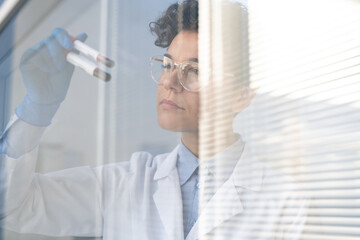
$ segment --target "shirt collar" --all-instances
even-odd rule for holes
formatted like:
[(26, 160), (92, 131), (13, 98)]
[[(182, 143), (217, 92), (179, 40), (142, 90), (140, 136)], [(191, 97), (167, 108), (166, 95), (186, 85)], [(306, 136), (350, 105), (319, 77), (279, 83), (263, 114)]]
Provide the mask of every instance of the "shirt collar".
[[(239, 135), (238, 140), (234, 143), (222, 151), (218, 153), (213, 157), (201, 162), (203, 169), (207, 169), (210, 177), (214, 178), (216, 174), (217, 180), (222, 179), (225, 181), (230, 177), (237, 163), (241, 156), (242, 152), (244, 148), (244, 143)], [(181, 185), (185, 184), (199, 166), (199, 160), (180, 140), (178, 155), (177, 167), (179, 175), (180, 183)], [(216, 163), (219, 163), (218, 167)]]
[[(207, 168), (208, 176), (215, 180), (215, 173), (217, 173), (215, 164), (217, 159), (221, 160), (225, 156), (227, 155), (231, 157), (227, 160), (227, 166), (232, 166), (231, 162), (235, 165), (232, 171), (233, 180), (235, 185), (245, 187), (249, 189), (257, 191), (261, 188), (265, 166), (260, 161), (256, 160), (251, 152), (245, 147), (245, 143), (239, 138), (235, 143), (227, 148), (223, 151), (217, 154), (212, 158), (206, 161), (202, 161), (201, 166), (202, 169)], [(156, 172), (154, 176), (154, 180), (158, 180), (161, 178), (168, 176), (171, 171), (176, 167), (178, 173), (182, 171), (178, 165), (179, 155), (180, 143), (166, 158), (158, 167)], [(183, 146), (185, 150), (191, 153), (194, 158), (197, 159), (185, 146)], [(229, 167), (227, 173), (231, 171), (232, 167)], [(188, 178), (185, 177), (185, 183)], [(225, 154), (229, 151), (229, 155)], [(231, 174), (227, 177), (230, 178)]]
[(180, 183), (182, 185), (188, 181), (188, 180), (196, 170), (198, 168), (199, 164), (198, 158), (184, 145), (181, 140), (179, 146), (177, 166), (177, 167), (179, 175)]

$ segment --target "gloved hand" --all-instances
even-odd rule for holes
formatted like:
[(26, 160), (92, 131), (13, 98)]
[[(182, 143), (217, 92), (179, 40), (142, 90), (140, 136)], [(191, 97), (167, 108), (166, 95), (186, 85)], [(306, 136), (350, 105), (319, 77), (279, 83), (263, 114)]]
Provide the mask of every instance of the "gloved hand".
[[(61, 103), (65, 98), (70, 82), (74, 70), (74, 66), (66, 61), (66, 51), (70, 51), (73, 47), (73, 42), (71, 36), (63, 29), (58, 28), (53, 30), (51, 35), (33, 47), (25, 51), (21, 59), (20, 68), (27, 93), (22, 103), (17, 107), (15, 111), (18, 117), (24, 121), (33, 125), (40, 126), (46, 126), (50, 124), (52, 119)], [(84, 32), (77, 37), (80, 41), (85, 41), (87, 36)]]

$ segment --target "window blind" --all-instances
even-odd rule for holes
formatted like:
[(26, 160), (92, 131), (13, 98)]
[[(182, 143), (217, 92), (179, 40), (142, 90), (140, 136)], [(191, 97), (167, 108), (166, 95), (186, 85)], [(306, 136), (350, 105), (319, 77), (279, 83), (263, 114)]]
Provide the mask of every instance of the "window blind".
[[(359, 159), (360, 113), (360, 33), (360, 2), (348, 0), (335, 1), (259, 0), (249, 2), (248, 8), (244, 9), (238, 1), (201, 1), (200, 15), (201, 19), (199, 53), (202, 70), (201, 79), (211, 86), (202, 92), (201, 156), (203, 160), (209, 158), (216, 149), (221, 149), (229, 137), (223, 132), (231, 116), (223, 110), (232, 103), (230, 99), (234, 91), (234, 84), (228, 79), (239, 78), (250, 83), (248, 87), (256, 92), (249, 106), (240, 112), (233, 121), (233, 126), (236, 132), (240, 133), (251, 158), (265, 165), (273, 175), (264, 176), (262, 188), (268, 189), (267, 198), (257, 198), (250, 195), (251, 204), (243, 207), (253, 221), (248, 222), (249, 233), (243, 232), (244, 236), (257, 236), (254, 228), (267, 233), (261, 237), (276, 239), (279, 228), (291, 228), (296, 208), (282, 212), (284, 221), (275, 222), (276, 228), (265, 231), (269, 224), (264, 220), (266, 214), (255, 212), (270, 199), (278, 203), (282, 198), (282, 194), (291, 192), (307, 202), (302, 207), (306, 220), (300, 229), (292, 229), (288, 235), (298, 239), (359, 239), (360, 235), (360, 163)], [(206, 205), (206, 193), (222, 180), (204, 183), (202, 205)], [(220, 173), (230, 165), (226, 159), (221, 159), (214, 165)], [(229, 204), (219, 204), (219, 213), (212, 218), (219, 218)], [(215, 220), (206, 219), (202, 225), (205, 230), (208, 223)], [(202, 167), (202, 178), (206, 179), (206, 167)], [(271, 207), (267, 206), (266, 210), (275, 212), (277, 206)], [(243, 171), (244, 179), (251, 175)], [(224, 234), (214, 235), (223, 240)], [(240, 90), (235, 94), (242, 95)]]

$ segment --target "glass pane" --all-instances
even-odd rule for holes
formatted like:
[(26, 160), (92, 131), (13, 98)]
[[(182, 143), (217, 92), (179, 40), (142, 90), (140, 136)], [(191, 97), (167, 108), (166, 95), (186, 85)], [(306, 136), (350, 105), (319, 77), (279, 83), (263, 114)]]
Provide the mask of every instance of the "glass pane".
[[(360, 25), (358, 12), (360, 6), (358, 1), (249, 1), (247, 28), (241, 16), (242, 12), (238, 1), (201, 1), (200, 15), (202, 19), (199, 35), (199, 52), (203, 81), (208, 81), (211, 87), (202, 95), (200, 154), (204, 158), (201, 173), (204, 184), (200, 206), (207, 209), (209, 196), (222, 184), (221, 189), (228, 184), (228, 188), (221, 199), (212, 205), (215, 211), (203, 218), (202, 231), (205, 239), (221, 239), (225, 236), (236, 239), (357, 239), (360, 235), (358, 228), (359, 186), (358, 138), (360, 129), (358, 108), (359, 98), (359, 35), (357, 29)], [(229, 154), (216, 155), (215, 161), (206, 162), (213, 154), (226, 147), (232, 138), (231, 131), (225, 132), (232, 125), (244, 142), (244, 149), (234, 171), (241, 166), (232, 180), (241, 199), (241, 205), (236, 205), (239, 199), (231, 197), (231, 184), (225, 181), (228, 169), (233, 166), (230, 156), (237, 155), (231, 147), (222, 151)], [(249, 80), (248, 87), (252, 90), (245, 97), (255, 92), (250, 104), (232, 120), (231, 110), (236, 94), (240, 101), (243, 94), (240, 88), (234, 95), (234, 85), (225, 74), (229, 72)], [(227, 214), (232, 217), (223, 222), (217, 230), (208, 230)], [(213, 178), (209, 172), (209, 167), (215, 173)]]
[(249, 2), (245, 0), (156, 1), (136, 0), (61, 0), (0, 1), (0, 19), (6, 2), (16, 3), (7, 16), (8, 22), (0, 22), (0, 132), (0, 232), (2, 239), (235, 239), (355, 239), (359, 238), (359, 118), (359, 2), (352, 0), (301, 0), (261, 0)]

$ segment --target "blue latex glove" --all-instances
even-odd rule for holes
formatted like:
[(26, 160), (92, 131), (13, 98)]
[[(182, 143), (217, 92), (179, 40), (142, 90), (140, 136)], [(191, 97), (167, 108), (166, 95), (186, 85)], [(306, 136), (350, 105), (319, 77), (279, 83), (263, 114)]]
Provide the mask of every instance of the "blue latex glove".
[[(70, 82), (74, 70), (74, 66), (66, 61), (66, 51), (70, 51), (73, 47), (73, 42), (71, 36), (63, 29), (58, 28), (53, 30), (51, 35), (33, 47), (25, 51), (21, 59), (20, 68), (27, 93), (22, 103), (17, 107), (15, 111), (18, 117), (24, 121), (33, 125), (40, 126), (46, 126), (50, 124), (52, 119), (61, 103), (65, 98)], [(76, 37), (82, 41), (86, 40), (87, 36), (84, 32)]]

